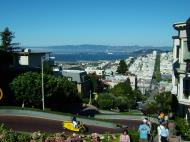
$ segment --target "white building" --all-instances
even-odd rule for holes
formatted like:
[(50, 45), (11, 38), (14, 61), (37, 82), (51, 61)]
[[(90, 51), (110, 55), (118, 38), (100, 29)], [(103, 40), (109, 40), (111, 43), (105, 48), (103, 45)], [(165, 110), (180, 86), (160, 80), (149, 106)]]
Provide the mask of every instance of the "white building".
[(155, 61), (156, 57), (156, 53), (154, 51), (153, 54), (148, 54), (145, 56), (141, 56), (136, 59), (130, 67), (129, 70), (131, 73), (136, 75), (137, 77), (137, 86), (141, 92), (141, 93), (145, 94), (146, 92), (146, 91), (150, 90), (151, 86), (151, 83), (154, 70)]
[(160, 72), (163, 80), (170, 78), (171, 78), (172, 74), (172, 69), (173, 71), (172, 65), (173, 57), (172, 52), (168, 52), (168, 54), (166, 51), (165, 53), (161, 53), (160, 58)]
[(173, 94), (177, 95), (178, 100), (180, 104), (180, 114), (183, 114), (186, 119), (188, 118), (190, 121), (189, 107), (190, 109), (190, 19), (187, 19), (189, 20), (185, 23), (177, 23), (172, 26), (178, 31), (178, 36), (173, 37), (173, 54), (174, 58), (173, 63), (173, 73), (172, 82), (173, 86), (172, 91)]
[(103, 76), (105, 71), (101, 69), (97, 69), (96, 67), (87, 67), (85, 70), (87, 73), (88, 74), (96, 73), (96, 75)]
[[(34, 52), (29, 49), (24, 49), (24, 51), (23, 52), (19, 52), (16, 54), (18, 58), (18, 64), (22, 66), (27, 66), (33, 68), (41, 68), (42, 62), (42, 60), (45, 60), (41, 57), (45, 57), (49, 62), (50, 60), (49, 60), (50, 58), (50, 53), (52, 52)], [(51, 64), (53, 65), (54, 64), (54, 60), (51, 60), (53, 62)]]
[(133, 90), (137, 88), (137, 79), (135, 75), (131, 74), (129, 75), (114, 75), (106, 76), (104, 80), (101, 80), (107, 85), (111, 87), (109, 88), (112, 88), (119, 83), (124, 82), (128, 79), (130, 80), (130, 83)]

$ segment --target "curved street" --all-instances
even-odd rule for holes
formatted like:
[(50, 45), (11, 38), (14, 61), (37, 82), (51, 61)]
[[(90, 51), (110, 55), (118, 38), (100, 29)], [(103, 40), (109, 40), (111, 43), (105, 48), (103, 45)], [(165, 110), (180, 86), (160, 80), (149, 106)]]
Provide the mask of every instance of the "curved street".
[[(71, 118), (71, 116), (54, 114), (42, 112), (38, 112), (25, 110), (5, 109), (0, 109), (0, 122), (5, 124), (7, 127), (12, 129), (16, 131), (32, 132), (36, 131), (49, 132), (54, 132), (52, 133), (59, 132), (64, 132), (68, 133), (68, 131), (64, 129), (63, 129), (62, 125), (63, 121), (72, 119)], [(115, 115), (107, 115), (105, 116), (103, 115), (99, 115), (99, 120), (102, 116), (104, 117), (104, 121), (90, 119), (84, 118), (77, 118), (78, 120), (84, 122), (82, 123), (86, 124), (89, 129), (89, 133), (97, 132), (98, 133), (110, 132), (111, 133), (120, 132), (123, 130), (120, 128), (115, 126), (119, 124), (124, 126), (128, 126), (129, 129), (137, 130), (138, 126), (141, 122), (140, 120), (142, 116), (136, 117), (137, 116), (129, 117), (121, 117), (124, 115), (121, 115), (120, 119), (118, 119), (119, 115), (118, 114), (116, 118)], [(138, 118), (139, 119), (134, 119), (134, 118)]]
[[(45, 119), (41, 118), (28, 117), (24, 116), (10, 116), (2, 115), (4, 116), (0, 116), (0, 122), (2, 123), (9, 128), (15, 130), (15, 131), (32, 132), (36, 131), (47, 132), (53, 132), (51, 133), (62, 132), (68, 133), (70, 132), (62, 128), (62, 121), (52, 120)], [(121, 132), (123, 130), (120, 128), (109, 128), (98, 126), (96, 126), (92, 124), (93, 125), (87, 125), (87, 126), (89, 129), (89, 133), (97, 132), (98, 133), (110, 132), (111, 133)], [(114, 122), (126, 125), (130, 128), (128, 129), (133, 129), (133, 130), (137, 128), (140, 122), (139, 121), (131, 120), (111, 120)]]

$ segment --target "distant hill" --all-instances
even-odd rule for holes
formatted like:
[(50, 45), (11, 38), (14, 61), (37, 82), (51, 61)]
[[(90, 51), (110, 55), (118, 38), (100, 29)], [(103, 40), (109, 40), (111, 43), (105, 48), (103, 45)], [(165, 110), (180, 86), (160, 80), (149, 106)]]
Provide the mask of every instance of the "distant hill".
[(98, 45), (84, 44), (82, 45), (69, 45), (53, 46), (35, 47), (23, 47), (26, 48), (31, 48), (32, 50), (39, 51), (48, 51), (50, 52), (63, 54), (66, 53), (86, 53), (84, 52), (92, 53), (103, 52), (107, 53), (124, 52), (130, 53), (135, 52), (146, 50), (154, 50), (167, 51), (171, 51), (172, 48), (168, 46), (159, 47), (147, 46), (136, 46), (138, 45), (130, 46), (116, 46), (102, 45)]

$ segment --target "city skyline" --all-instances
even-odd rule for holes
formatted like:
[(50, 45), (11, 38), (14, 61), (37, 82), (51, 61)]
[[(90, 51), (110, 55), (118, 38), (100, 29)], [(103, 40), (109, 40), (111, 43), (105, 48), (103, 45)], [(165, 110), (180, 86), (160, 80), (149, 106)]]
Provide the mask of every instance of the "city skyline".
[(9, 27), (15, 34), (15, 41), (21, 43), (21, 46), (42, 46), (87, 44), (106, 45), (130, 45), (153, 46), (172, 46), (172, 42), (171, 38), (174, 33), (172, 25), (177, 22), (184, 21), (189, 17), (188, 8), (190, 1), (186, 0), (179, 1), (177, 0), (161, 0), (157, 1), (145, 0), (141, 1), (135, 0), (122, 0), (118, 1), (114, 0), (70, 0), (28, 0), (29, 1), (21, 0), (0, 0), (1, 4), (0, 9), (1, 14), (0, 31), (3, 31), (4, 27)]

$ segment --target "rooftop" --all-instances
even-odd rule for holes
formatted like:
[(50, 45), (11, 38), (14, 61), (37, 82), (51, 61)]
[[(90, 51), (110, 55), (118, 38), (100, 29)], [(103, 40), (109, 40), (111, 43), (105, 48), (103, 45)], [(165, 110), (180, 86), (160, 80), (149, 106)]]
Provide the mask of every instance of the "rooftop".
[(86, 71), (82, 70), (62, 70), (63, 72), (76, 73), (82, 73)]

